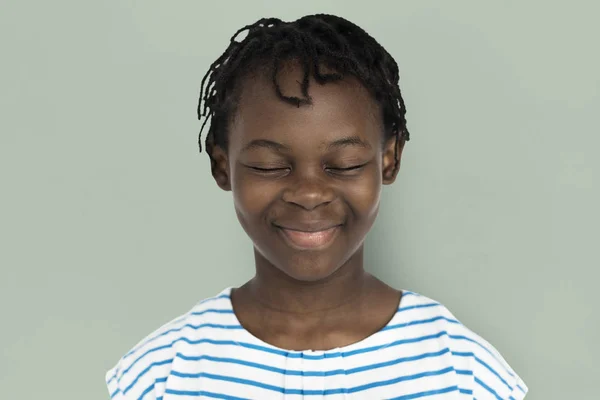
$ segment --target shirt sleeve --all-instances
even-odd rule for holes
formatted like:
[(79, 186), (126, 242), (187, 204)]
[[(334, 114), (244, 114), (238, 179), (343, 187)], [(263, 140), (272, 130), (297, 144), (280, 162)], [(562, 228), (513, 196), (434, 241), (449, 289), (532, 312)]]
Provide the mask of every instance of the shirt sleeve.
[(105, 377), (108, 391), (111, 400), (156, 400), (156, 393), (153, 386), (149, 387), (140, 394), (135, 395), (130, 392), (131, 387), (124, 387), (122, 377), (119, 372), (119, 364), (108, 371)]
[(516, 376), (515, 377), (515, 381), (514, 385), (513, 390), (509, 398), (509, 400), (523, 400), (528, 392), (528, 388), (524, 382), (520, 377)]
[(523, 400), (528, 391), (527, 387), (523, 381), (498, 354), (491, 354), (494, 349), (490, 347), (490, 352), (474, 351), (473, 376), (474, 380), (473, 397), (479, 400)]
[(119, 386), (119, 381), (117, 378), (117, 368), (115, 367), (110, 370), (106, 372), (106, 383), (109, 394), (111, 400), (124, 400), (123, 395)]

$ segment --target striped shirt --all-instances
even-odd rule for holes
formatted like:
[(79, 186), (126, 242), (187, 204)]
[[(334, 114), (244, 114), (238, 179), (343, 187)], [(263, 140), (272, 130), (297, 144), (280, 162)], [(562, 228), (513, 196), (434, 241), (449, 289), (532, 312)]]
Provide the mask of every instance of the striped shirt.
[(106, 373), (106, 382), (112, 400), (269, 399), (323, 399), (330, 400), (353, 399), (427, 399), (490, 399), (523, 400), (528, 389), (497, 351), (487, 342), (460, 323), (443, 305), (419, 294), (405, 291), (397, 313), (384, 328), (358, 343), (326, 351), (294, 351), (281, 349), (262, 341), (243, 328), (234, 314), (230, 297), (231, 288), (227, 288), (217, 296), (202, 301), (187, 313), (165, 325), (147, 337), (126, 354)]

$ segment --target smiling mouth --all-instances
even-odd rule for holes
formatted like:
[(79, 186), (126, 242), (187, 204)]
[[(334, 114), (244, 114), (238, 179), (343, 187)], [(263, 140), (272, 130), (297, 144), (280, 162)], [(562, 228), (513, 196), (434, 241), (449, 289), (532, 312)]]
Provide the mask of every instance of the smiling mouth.
[(340, 229), (339, 225), (324, 230), (308, 231), (295, 230), (281, 227), (277, 227), (279, 231), (287, 242), (293, 247), (303, 250), (308, 250), (323, 249), (333, 242), (337, 235)]

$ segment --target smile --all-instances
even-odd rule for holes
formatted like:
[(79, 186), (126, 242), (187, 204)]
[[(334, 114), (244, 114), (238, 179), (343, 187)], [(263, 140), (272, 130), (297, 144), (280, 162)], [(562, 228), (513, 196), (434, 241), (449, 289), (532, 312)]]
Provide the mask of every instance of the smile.
[(340, 230), (340, 226), (335, 226), (327, 229), (315, 231), (304, 231), (284, 228), (279, 226), (278, 229), (285, 241), (293, 247), (302, 250), (310, 250), (323, 249), (332, 243)]

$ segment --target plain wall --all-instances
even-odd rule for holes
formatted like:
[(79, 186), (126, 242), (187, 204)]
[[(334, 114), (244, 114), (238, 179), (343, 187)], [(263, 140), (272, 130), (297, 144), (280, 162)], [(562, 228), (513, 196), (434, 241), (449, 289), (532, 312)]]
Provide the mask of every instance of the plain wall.
[(379, 219), (367, 242), (367, 268), (397, 287), (418, 291), (447, 305), (461, 321), (495, 345), (531, 388), (527, 400), (597, 399), (600, 320), (596, 290), (600, 278), (599, 235), (600, 53), (598, 49), (600, 3), (592, 1), (300, 1), (66, 1), (19, 1), (0, 3), (0, 313), (0, 395), (6, 399), (108, 399), (103, 374), (139, 340), (164, 323), (188, 310), (198, 301), (251, 278), (253, 271), (251, 244), (236, 221), (229, 193), (221, 192), (210, 178), (207, 154), (198, 154), (196, 143), (199, 125), (195, 115), (201, 78), (212, 61), (223, 52), (233, 31), (266, 15), (292, 19), (311, 13), (328, 11), (351, 19), (380, 41), (398, 61), (412, 139), (406, 146), (399, 181), (385, 189)]

